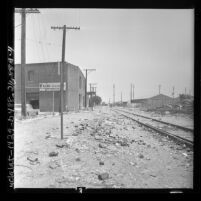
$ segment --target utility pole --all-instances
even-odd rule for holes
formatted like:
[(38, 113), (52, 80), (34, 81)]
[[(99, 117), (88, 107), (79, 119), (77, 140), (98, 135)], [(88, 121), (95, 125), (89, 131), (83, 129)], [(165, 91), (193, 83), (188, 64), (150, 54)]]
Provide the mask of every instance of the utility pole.
[(26, 85), (25, 77), (25, 73), (26, 55), (26, 14), (29, 13), (41, 13), (36, 9), (32, 9), (34, 8), (29, 9), (24, 8), (20, 9), (15, 9), (16, 14), (17, 13), (21, 13), (21, 108), (21, 115), (24, 117), (26, 117), (26, 90), (25, 83)]
[(186, 91), (187, 91), (185, 87), (185, 94), (186, 96)]
[(132, 102), (133, 90), (133, 85), (131, 83), (131, 104)]
[(121, 93), (121, 105), (122, 103), (122, 91)]
[(113, 84), (113, 106), (115, 103), (115, 84)]
[(135, 87), (133, 83), (133, 98), (132, 98), (134, 101), (134, 89)]
[(160, 95), (161, 86), (160, 84), (159, 87), (159, 93)]
[(95, 95), (96, 97), (96, 88), (98, 87), (93, 87)]
[(174, 99), (174, 93), (175, 87), (173, 85), (173, 89), (172, 96)]
[(86, 71), (85, 82), (85, 108), (87, 108), (87, 80), (88, 72), (97, 70), (95, 69), (82, 69)]
[[(54, 30), (57, 29), (61, 29), (63, 30), (63, 34), (62, 49), (62, 65), (60, 67), (60, 72), (61, 70), (60, 77), (60, 101), (61, 123), (61, 139), (63, 139), (63, 87), (64, 89), (63, 84), (63, 69), (65, 62), (65, 50), (66, 34), (66, 29), (73, 29), (78, 30), (81, 28), (77, 27), (66, 27), (66, 25), (62, 26), (64, 27), (57, 27), (59, 26), (55, 27), (53, 26), (50, 28)], [(67, 94), (67, 90), (66, 88), (66, 92)]]
[[(89, 84), (90, 86), (90, 95), (91, 93), (90, 98), (91, 96), (90, 100), (92, 101), (93, 93), (94, 91), (95, 93), (94, 88), (96, 88), (92, 86), (98, 84), (96, 83), (91, 83)], [(92, 103), (94, 102), (91, 102), (91, 105), (93, 111), (93, 107)]]

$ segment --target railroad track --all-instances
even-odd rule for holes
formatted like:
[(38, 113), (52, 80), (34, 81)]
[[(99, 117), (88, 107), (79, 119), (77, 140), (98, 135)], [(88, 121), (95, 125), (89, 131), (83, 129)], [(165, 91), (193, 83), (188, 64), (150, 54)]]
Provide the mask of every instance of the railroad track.
[(125, 112), (132, 115), (145, 118), (145, 119), (149, 119), (153, 121), (168, 125), (182, 130), (192, 132), (193, 134), (193, 129), (185, 127), (175, 124), (168, 122), (163, 121), (149, 117), (133, 113), (133, 112), (126, 111), (121, 109), (117, 109), (117, 110)]
[[(138, 123), (143, 126), (155, 131), (160, 134), (166, 136), (167, 136), (173, 140), (181, 144), (181, 143), (186, 145), (187, 147), (192, 148), (193, 148), (193, 138), (192, 134), (193, 130), (177, 125), (166, 122), (160, 121), (161, 120), (154, 121), (157, 119), (154, 119), (140, 115), (137, 115), (127, 111), (118, 109), (112, 109), (112, 111), (113, 111), (120, 114), (121, 115)], [(167, 127), (164, 130), (164, 124), (169, 126)], [(139, 118), (134, 118), (134, 116), (136, 116)], [(171, 132), (168, 131), (171, 130)]]

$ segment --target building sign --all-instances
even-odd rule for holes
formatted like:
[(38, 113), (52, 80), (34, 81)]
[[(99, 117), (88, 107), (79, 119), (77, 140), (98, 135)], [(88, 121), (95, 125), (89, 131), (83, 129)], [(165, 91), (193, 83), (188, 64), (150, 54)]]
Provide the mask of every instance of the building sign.
[[(60, 91), (60, 83), (58, 82), (56, 83), (39, 83), (39, 91)], [(66, 82), (64, 82), (64, 90), (66, 90)]]

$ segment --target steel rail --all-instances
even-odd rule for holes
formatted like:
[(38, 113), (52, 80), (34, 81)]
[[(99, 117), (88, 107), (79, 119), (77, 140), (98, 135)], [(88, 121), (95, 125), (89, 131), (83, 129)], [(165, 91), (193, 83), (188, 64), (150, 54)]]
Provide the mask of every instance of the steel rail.
[(152, 120), (153, 121), (154, 121), (168, 125), (181, 129), (185, 131), (193, 132), (193, 129), (185, 127), (175, 124), (167, 122), (166, 122), (159, 120), (149, 117), (141, 115), (126, 111), (119, 109), (115, 109), (126, 113), (133, 115), (141, 117)]
[(180, 143), (182, 143), (186, 145), (187, 147), (192, 148), (193, 148), (193, 142), (189, 140), (178, 136), (170, 133), (161, 129), (155, 128), (157, 127), (152, 126), (149, 124), (144, 123), (131, 117), (121, 113), (120, 111), (119, 111), (115, 109), (111, 109), (115, 112), (120, 113), (120, 115), (121, 115), (127, 118), (137, 122), (138, 123), (142, 125), (159, 133), (163, 135), (167, 136), (176, 141)]

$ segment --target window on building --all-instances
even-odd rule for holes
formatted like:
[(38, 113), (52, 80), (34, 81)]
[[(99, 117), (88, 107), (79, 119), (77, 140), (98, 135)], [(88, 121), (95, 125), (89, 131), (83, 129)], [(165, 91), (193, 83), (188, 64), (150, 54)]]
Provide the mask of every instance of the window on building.
[(81, 75), (79, 78), (79, 87), (81, 90), (82, 84)]
[(28, 81), (34, 81), (34, 71), (28, 71)]

